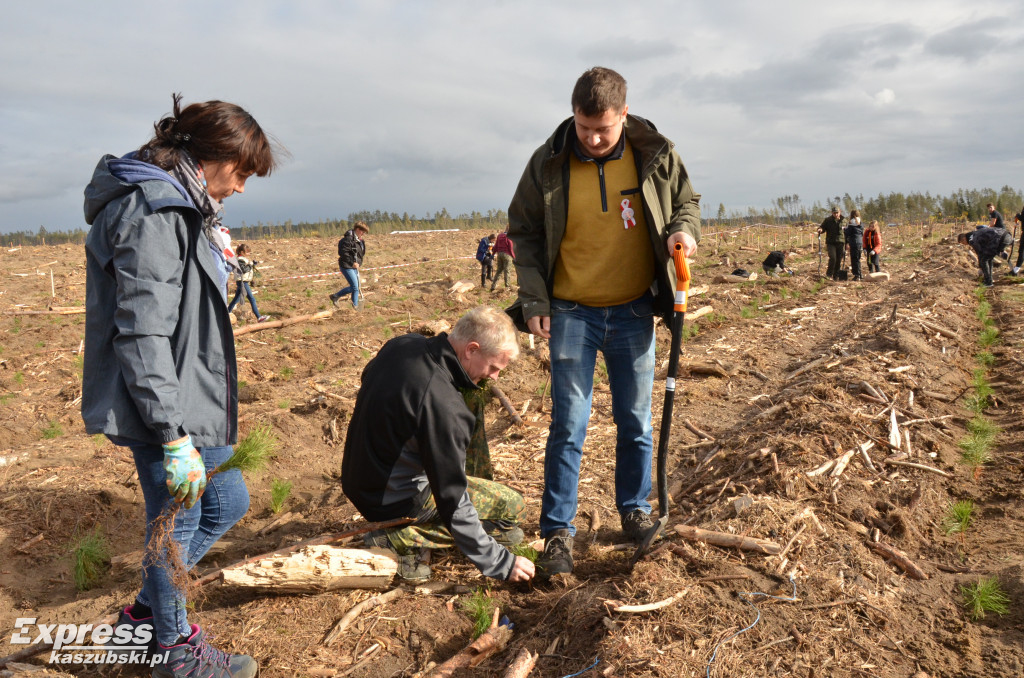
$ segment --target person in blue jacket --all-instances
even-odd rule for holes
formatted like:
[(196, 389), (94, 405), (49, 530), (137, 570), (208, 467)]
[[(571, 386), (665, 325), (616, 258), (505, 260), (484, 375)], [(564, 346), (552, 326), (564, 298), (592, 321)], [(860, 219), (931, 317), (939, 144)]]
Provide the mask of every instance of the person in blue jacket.
[[(226, 301), (226, 278), (237, 262), (226, 230), (220, 224), (223, 199), (243, 191), (250, 175), (268, 176), (277, 164), (272, 142), (253, 117), (237, 105), (215, 100), (181, 107), (181, 96), (173, 95), (173, 112), (156, 123), (154, 136), (139, 149), (122, 157), (106, 155), (99, 162), (85, 191), (84, 218), (91, 227), (86, 238), (86, 318), (81, 412), (88, 434), (101, 433), (132, 452), (145, 506), (147, 543), (157, 518), (178, 504), (171, 535), (186, 569), (191, 569), (220, 537), (246, 513), (250, 499), (239, 470), (207, 475), (230, 457), (237, 438), (237, 375), (233, 336)], [(251, 656), (227, 654), (210, 646), (202, 629), (188, 621), (185, 592), (176, 585), (166, 550), (148, 554), (142, 573), (142, 587), (133, 604), (122, 609), (116, 628), (131, 631), (127, 636), (163, 657), (151, 674), (160, 678), (193, 676), (245, 678), (258, 674), (259, 665)]]
[(476, 254), (476, 259), (481, 265), (481, 287), (485, 287), (486, 282), (492, 280), (493, 262), (494, 258), (493, 247), (496, 237), (495, 233), (490, 235), (480, 240)]

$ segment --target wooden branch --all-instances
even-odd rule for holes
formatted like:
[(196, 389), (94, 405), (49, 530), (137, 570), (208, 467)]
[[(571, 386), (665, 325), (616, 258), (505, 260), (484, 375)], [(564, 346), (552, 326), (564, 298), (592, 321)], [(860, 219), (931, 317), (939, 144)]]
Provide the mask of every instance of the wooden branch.
[(957, 335), (953, 332), (949, 330), (932, 323), (913, 316), (907, 315), (902, 313), (898, 313), (897, 316), (917, 322), (927, 329), (931, 330), (941, 335), (951, 339), (958, 339)]
[(283, 327), (304, 322), (324, 319), (329, 318), (333, 315), (334, 310), (325, 310), (313, 314), (291, 317), (282, 320), (251, 324), (234, 330), (234, 336), (237, 337), (250, 333)]
[(890, 465), (908, 467), (926, 471), (940, 475), (944, 477), (955, 477), (951, 474), (939, 469), (922, 464), (894, 459), (892, 458), (888, 458), (884, 460), (885, 464)]
[(611, 612), (622, 613), (642, 613), (661, 609), (670, 605), (685, 596), (689, 591), (689, 589), (683, 589), (666, 599), (652, 603), (640, 605), (628, 605), (616, 600), (607, 600), (604, 604)]
[(688, 420), (685, 418), (682, 422), (685, 428), (689, 430), (699, 437), (700, 439), (710, 441), (714, 441), (714, 438), (700, 429), (695, 426)]
[(810, 370), (827, 361), (827, 360), (833, 356), (825, 355), (807, 363), (801, 367), (788, 374), (783, 377), (783, 381), (789, 381), (798, 376)]
[(490, 385), (490, 389), (492, 393), (499, 401), (509, 414), (513, 422), (520, 425), (524, 423), (522, 418), (510, 401), (500, 388), (496, 384), (492, 383)]
[(327, 646), (333, 643), (356, 618), (365, 611), (381, 606), (394, 599), (406, 595), (407, 591), (401, 588), (395, 588), (388, 592), (371, 597), (354, 606), (331, 627), (320, 642), (321, 645)]
[(779, 544), (762, 539), (706, 530), (686, 525), (675, 525), (674, 530), (686, 540), (704, 542), (719, 546), (735, 548), (754, 551), (771, 555), (777, 555), (781, 549)]
[(911, 578), (917, 580), (924, 580), (929, 578), (927, 574), (910, 559), (908, 555), (897, 549), (881, 542), (868, 543), (869, 547), (884, 558), (894, 564), (906, 573)]
[(60, 315), (83, 314), (87, 311), (84, 307), (51, 307), (47, 310), (43, 311), (4, 311), (3, 315)]

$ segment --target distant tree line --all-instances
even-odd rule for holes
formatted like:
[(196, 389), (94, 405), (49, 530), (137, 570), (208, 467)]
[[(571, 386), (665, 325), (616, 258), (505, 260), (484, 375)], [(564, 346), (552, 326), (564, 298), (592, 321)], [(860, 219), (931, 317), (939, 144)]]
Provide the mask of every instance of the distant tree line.
[[(796, 194), (777, 197), (764, 209), (748, 208), (747, 212), (727, 211), (721, 202), (715, 212), (709, 204), (702, 205), (703, 222), (715, 225), (734, 225), (756, 222), (775, 224), (810, 222), (819, 223), (830, 211), (832, 206), (839, 205), (847, 216), (852, 209), (860, 209), (863, 221), (877, 220), (883, 223), (917, 223), (960, 220), (975, 222), (988, 220), (986, 204), (992, 202), (1008, 221), (1024, 206), (1024, 193), (1008, 186), (998, 189), (960, 189), (947, 196), (934, 196), (929, 193), (892, 193), (871, 198), (858, 195), (831, 196), (808, 205)], [(351, 213), (344, 219), (326, 219), (313, 222), (292, 221), (245, 224), (231, 229), (232, 237), (237, 240), (303, 237), (339, 237), (357, 221), (366, 222), (371, 233), (382, 234), (397, 230), (479, 229), (504, 230), (509, 223), (505, 210), (474, 211), (467, 214), (452, 215), (443, 206), (438, 212), (420, 217), (406, 213), (365, 210)], [(64, 231), (49, 231), (41, 225), (36, 233), (25, 231), (0, 235), (4, 245), (15, 246), (66, 244), (84, 244), (87, 231), (80, 228)]]
[(815, 201), (808, 206), (797, 194), (781, 196), (773, 200), (770, 207), (763, 209), (749, 208), (745, 214), (734, 210), (727, 212), (723, 204), (719, 204), (715, 218), (711, 218), (712, 212), (706, 204), (701, 208), (705, 222), (732, 225), (754, 221), (772, 224), (779, 223), (819, 222), (827, 216), (833, 206), (840, 206), (847, 217), (852, 209), (859, 209), (863, 221), (877, 220), (882, 223), (923, 223), (931, 221), (965, 220), (969, 222), (988, 221), (987, 203), (992, 202), (1006, 219), (1011, 219), (1024, 205), (1024, 193), (1009, 186), (1004, 186), (997, 191), (992, 189), (960, 189), (946, 196), (915, 192), (906, 194), (897, 192), (866, 198), (863, 194), (826, 197), (823, 201)]
[(497, 231), (504, 230), (508, 223), (507, 214), (502, 210), (474, 211), (467, 214), (451, 215), (446, 208), (442, 208), (432, 216), (429, 212), (422, 218), (407, 213), (386, 212), (379, 210), (372, 211), (366, 210), (350, 213), (346, 219), (329, 219), (312, 222), (295, 222), (288, 220), (282, 223), (258, 223), (254, 225), (244, 224), (230, 230), (234, 239), (284, 238), (297, 237), (341, 237), (357, 220), (368, 224), (371, 234), (384, 234), (397, 230), (486, 229)]

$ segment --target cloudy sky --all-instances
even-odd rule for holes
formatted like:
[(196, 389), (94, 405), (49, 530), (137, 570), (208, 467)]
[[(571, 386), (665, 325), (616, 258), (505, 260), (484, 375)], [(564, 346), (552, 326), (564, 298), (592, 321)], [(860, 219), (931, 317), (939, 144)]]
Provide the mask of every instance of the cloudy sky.
[(154, 121), (170, 110), (172, 92), (182, 92), (187, 102), (217, 98), (241, 104), (290, 151), (291, 157), (271, 178), (250, 180), (245, 194), (226, 201), (226, 223), (339, 218), (365, 208), (421, 215), (446, 207), (451, 214), (507, 207), (527, 158), (569, 111), (570, 92), (578, 75), (593, 64), (613, 67), (628, 79), (630, 111), (651, 119), (676, 144), (708, 212), (768, 206), (774, 197), (797, 193), (806, 205), (848, 192), (852, 195), (1024, 185), (1024, 4), (1016, 0), (860, 0), (853, 2), (744, 1), (542, 2), (532, 0), (284, 1), (36, 1), (5, 4), (0, 41), (0, 232), (82, 227), (81, 192), (101, 154), (123, 154), (147, 141)]

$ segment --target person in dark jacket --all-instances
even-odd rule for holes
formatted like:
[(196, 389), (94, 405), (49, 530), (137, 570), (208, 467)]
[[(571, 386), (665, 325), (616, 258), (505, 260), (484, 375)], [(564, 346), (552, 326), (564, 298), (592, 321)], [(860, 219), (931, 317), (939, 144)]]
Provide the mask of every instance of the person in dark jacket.
[(993, 228), (1004, 228), (1004, 222), (1001, 213), (997, 211), (995, 205), (991, 203), (987, 203), (986, 207), (989, 213), (990, 219), (989, 226)]
[(988, 288), (993, 286), (992, 270), (994, 258), (999, 255), (1012, 244), (1012, 236), (1003, 228), (990, 227), (979, 228), (972, 232), (958, 235), (958, 242), (969, 245), (975, 252), (977, 256), (983, 285)]
[[(173, 113), (155, 124), (155, 136), (138, 150), (120, 158), (108, 154), (100, 160), (85, 191), (85, 220), (91, 227), (86, 238), (86, 318), (82, 400), (82, 414), (88, 434), (104, 433), (116, 444), (131, 449), (145, 505), (147, 543), (157, 518), (179, 504), (171, 533), (185, 567), (191, 569), (211, 547), (248, 509), (249, 495), (239, 470), (222, 472), (207, 480), (208, 473), (230, 457), (237, 438), (237, 378), (233, 336), (225, 298), (228, 267), (236, 262), (227, 233), (220, 224), (221, 200), (243, 191), (248, 176), (268, 176), (277, 163), (269, 139), (251, 115), (233, 104), (214, 100), (181, 108), (180, 95), (173, 95)], [(158, 551), (142, 571), (142, 588), (133, 605), (123, 608), (117, 626), (138, 629), (148, 625), (154, 638), (150, 652), (167, 653), (166, 662), (155, 667), (153, 676), (255, 676), (259, 666), (250, 656), (226, 654), (209, 646), (200, 627), (188, 623), (185, 593), (174, 584), (165, 552)]]
[(498, 234), (493, 247), (493, 251), (497, 261), (497, 266), (494, 275), (490, 291), (494, 291), (500, 275), (503, 279), (506, 290), (510, 285), (510, 274), (515, 258), (513, 242), (509, 237), (507, 229)]
[(496, 238), (495, 234), (491, 234), (479, 241), (476, 258), (481, 265), (481, 288), (485, 287), (486, 282), (492, 280), (493, 262), (494, 257), (493, 246)]
[(786, 250), (780, 250), (778, 251), (771, 251), (762, 264), (763, 271), (766, 275), (775, 276), (782, 271), (792, 276), (793, 272), (790, 268), (785, 266), (785, 260), (788, 253)]
[[(1021, 210), (1014, 216), (1015, 224), (1022, 226), (1022, 232), (1021, 237), (1017, 242), (1017, 258), (1012, 270), (1012, 275), (1018, 275), (1024, 263), (1024, 247), (1021, 246), (1024, 244), (1024, 206), (1022, 206)], [(1011, 246), (1011, 254), (1012, 252), (1012, 244)]]
[(861, 265), (861, 259), (863, 239), (863, 229), (859, 210), (853, 209), (844, 232), (846, 243), (846, 248), (849, 253), (852, 277), (853, 281), (858, 281), (862, 280)]
[(675, 292), (675, 269), (670, 256), (678, 243), (687, 257), (695, 254), (700, 236), (700, 199), (672, 142), (646, 120), (628, 113), (626, 80), (611, 68), (593, 67), (579, 77), (570, 98), (572, 116), (561, 122), (547, 141), (535, 150), (524, 170), (509, 208), (509, 235), (515, 240), (519, 298), (507, 311), (520, 317), (531, 333), (549, 340), (552, 393), (552, 420), (545, 451), (545, 484), (539, 525), (546, 546), (537, 569), (545, 577), (573, 571), (572, 554), (580, 472), (593, 391), (593, 379), (598, 351), (604, 355), (616, 427), (615, 504), (625, 537), (639, 544), (652, 528), (651, 509), (653, 438), (651, 407), (655, 359), (654, 315), (670, 316)]
[(352, 229), (348, 230), (338, 242), (338, 266), (348, 285), (329, 296), (332, 305), (337, 308), (337, 301), (350, 294), (353, 308), (358, 310), (360, 289), (359, 272), (366, 251), (364, 239), (369, 230), (368, 226), (362, 221), (357, 221)]
[(429, 567), (422, 557), (432, 549), (456, 546), (485, 576), (508, 581), (527, 581), (535, 575), (532, 561), (515, 555), (499, 544), (494, 535), (513, 544), (522, 539), (522, 531), (516, 526), (526, 510), (521, 495), (493, 481), (466, 477), (466, 453), (477, 423), (464, 398), (464, 391), (477, 391), (480, 380), (493, 379), (518, 355), (518, 340), (512, 321), (499, 309), (482, 305), (467, 312), (449, 333), (429, 338), (413, 333), (388, 341), (365, 367), (346, 438), (342, 466), (342, 490), (364, 517), (374, 522), (409, 517), (415, 521), (410, 525), (367, 534), (366, 545), (393, 549), (399, 556), (401, 578), (412, 581), (429, 578)]
[(824, 220), (818, 230), (819, 234), (824, 233), (826, 237), (826, 244), (828, 255), (828, 264), (825, 276), (836, 281), (845, 259), (845, 239), (843, 223), (844, 218), (839, 207), (837, 206), (832, 209), (831, 215)]

